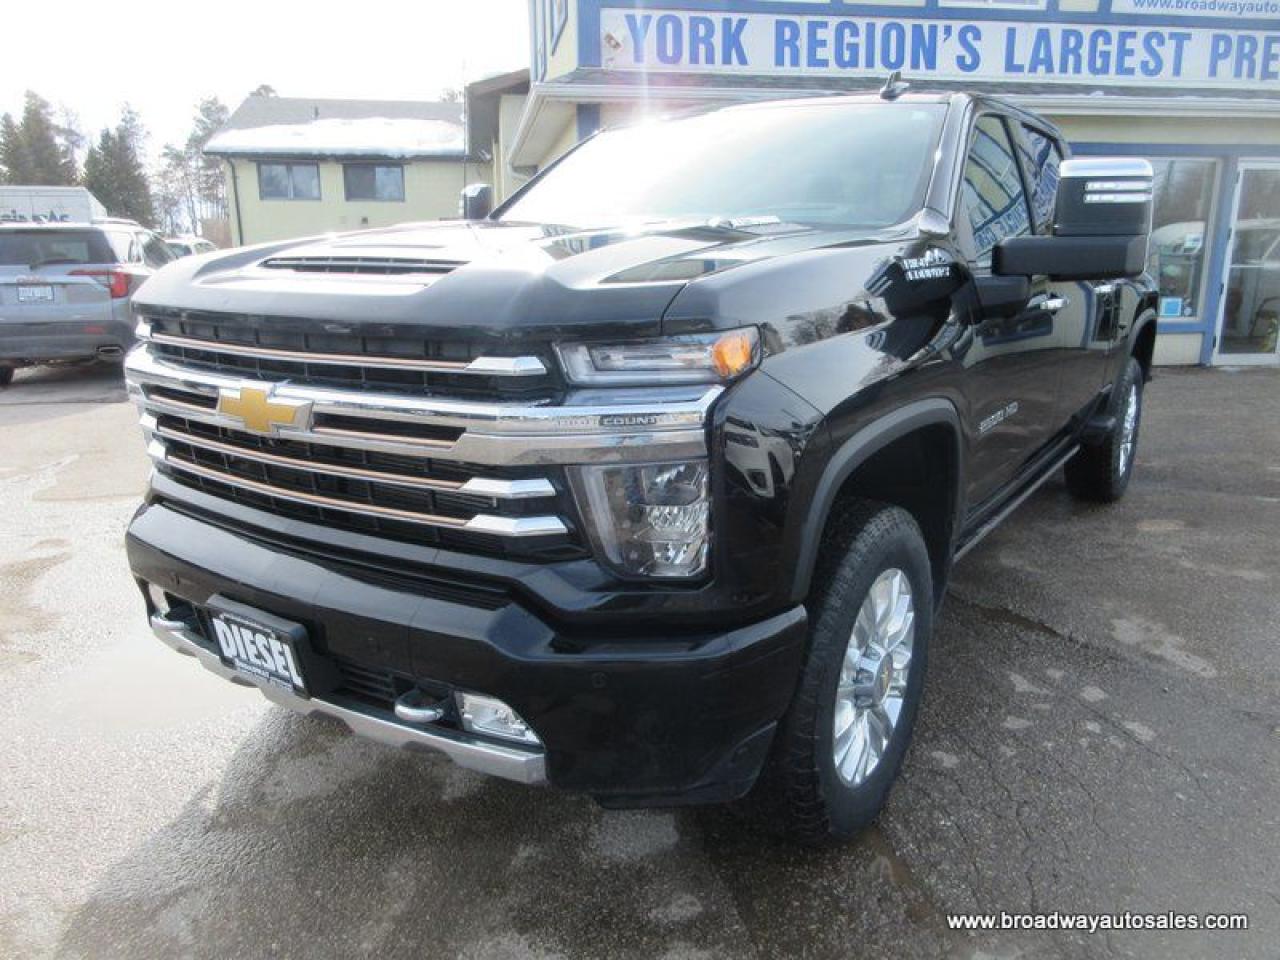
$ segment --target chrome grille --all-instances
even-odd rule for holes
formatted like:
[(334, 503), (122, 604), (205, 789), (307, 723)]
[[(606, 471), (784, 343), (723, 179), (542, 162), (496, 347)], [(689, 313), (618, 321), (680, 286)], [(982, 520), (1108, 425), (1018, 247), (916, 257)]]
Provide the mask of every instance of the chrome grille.
[[(332, 388), (283, 375), (248, 377), (191, 363), (173, 355), (146, 323), (139, 330), (141, 342), (125, 362), (130, 394), (140, 408), (149, 451), (170, 499), (186, 488), (265, 513), (256, 530), (270, 529), (269, 514), (452, 550), (543, 560), (585, 555), (586, 543), (565, 476), (565, 465), (705, 457), (705, 422), (720, 387), (685, 387), (656, 391), (610, 390), (607, 395), (565, 393), (524, 402), (447, 395)], [(521, 381), (519, 372), (498, 375)]]
[(512, 478), (468, 473), (466, 466), (412, 460), (352, 449), (262, 437), (168, 414), (144, 416), (143, 425), (152, 437), (148, 450), (158, 468), (175, 480), (205, 492), (284, 515), (341, 528), (481, 552), (520, 555), (545, 554), (558, 557), (572, 555), (578, 542), (561, 516), (565, 505), (562, 489), (544, 475)]
[(475, 343), (382, 328), (360, 329), (277, 318), (254, 324), (233, 315), (193, 313), (179, 317), (147, 316), (139, 325), (138, 336), (150, 341), (157, 356), (188, 367), (249, 378), (374, 391), (418, 392), (490, 398), (551, 398), (559, 388), (559, 380), (551, 375), (548, 361), (537, 355), (490, 355)]

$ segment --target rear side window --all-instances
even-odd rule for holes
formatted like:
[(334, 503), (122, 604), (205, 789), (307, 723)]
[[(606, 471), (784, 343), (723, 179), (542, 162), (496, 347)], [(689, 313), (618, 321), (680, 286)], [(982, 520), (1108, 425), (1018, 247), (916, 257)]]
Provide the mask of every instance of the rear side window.
[(1030, 232), (1030, 218), (1021, 176), (1010, 138), (1002, 120), (992, 114), (980, 118), (975, 125), (964, 175), (962, 195), (972, 233), (976, 261), (983, 266), (990, 263), (992, 249), (1006, 237), (1026, 235)]
[(160, 238), (154, 235), (145, 236), (143, 247), (143, 255), (144, 261), (149, 267), (158, 268), (174, 260), (174, 254)]
[(5, 231), (0, 231), (0, 265), (33, 267), (43, 265), (109, 264), (115, 261), (114, 253), (103, 234), (96, 230)]
[(138, 262), (141, 258), (133, 233), (128, 231), (108, 231), (106, 235), (113, 252), (111, 259), (113, 262), (126, 263)]
[(1060, 166), (1062, 158), (1058, 145), (1051, 137), (1032, 127), (1023, 126), (1024, 141), (1023, 150), (1030, 181), (1030, 197), (1032, 213), (1037, 233), (1048, 233), (1052, 224)]

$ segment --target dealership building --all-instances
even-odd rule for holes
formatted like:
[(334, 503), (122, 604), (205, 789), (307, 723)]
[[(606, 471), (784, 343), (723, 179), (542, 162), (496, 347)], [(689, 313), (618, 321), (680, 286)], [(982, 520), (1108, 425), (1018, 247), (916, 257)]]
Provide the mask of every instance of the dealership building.
[(500, 197), (595, 130), (646, 116), (721, 104), (809, 94), (876, 89), (896, 69), (918, 89), (996, 92), (1047, 116), (1061, 127), (1076, 153), (1148, 157), (1156, 172), (1155, 219), (1150, 270), (1161, 288), (1159, 362), (1184, 364), (1276, 363), (1280, 305), (1280, 0), (890, 0), (868, 5), (826, 0), (531, 0), (531, 70), (474, 84), (467, 94), (469, 154), (493, 161), (495, 186)]

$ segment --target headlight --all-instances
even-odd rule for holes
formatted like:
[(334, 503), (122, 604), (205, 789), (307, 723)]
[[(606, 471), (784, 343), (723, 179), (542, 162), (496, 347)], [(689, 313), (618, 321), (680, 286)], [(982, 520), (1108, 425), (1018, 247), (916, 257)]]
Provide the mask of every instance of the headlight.
[(622, 574), (663, 578), (690, 578), (702, 573), (706, 569), (709, 543), (709, 474), (707, 460), (697, 460), (673, 463), (580, 467), (574, 472), (575, 491), (587, 517), (592, 539), (602, 557)]
[(557, 348), (568, 379), (573, 383), (599, 385), (640, 385), (728, 381), (755, 366), (759, 359), (759, 336), (755, 326), (707, 334), (677, 336), (655, 340), (611, 343), (561, 343)]

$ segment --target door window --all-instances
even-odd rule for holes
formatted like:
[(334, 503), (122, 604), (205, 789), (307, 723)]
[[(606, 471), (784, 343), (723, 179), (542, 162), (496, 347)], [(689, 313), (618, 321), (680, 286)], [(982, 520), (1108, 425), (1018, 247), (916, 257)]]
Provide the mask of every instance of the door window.
[(1033, 127), (1024, 126), (1022, 147), (1029, 178), (1031, 209), (1036, 232), (1046, 234), (1050, 232), (1054, 214), (1060, 166), (1062, 158), (1058, 145), (1052, 137)]
[(1004, 122), (997, 116), (987, 115), (980, 118), (975, 125), (962, 185), (962, 196), (972, 233), (975, 259), (979, 265), (986, 266), (991, 263), (991, 253), (997, 243), (1008, 237), (1030, 234), (1030, 219), (1025, 191), (1015, 154)]

